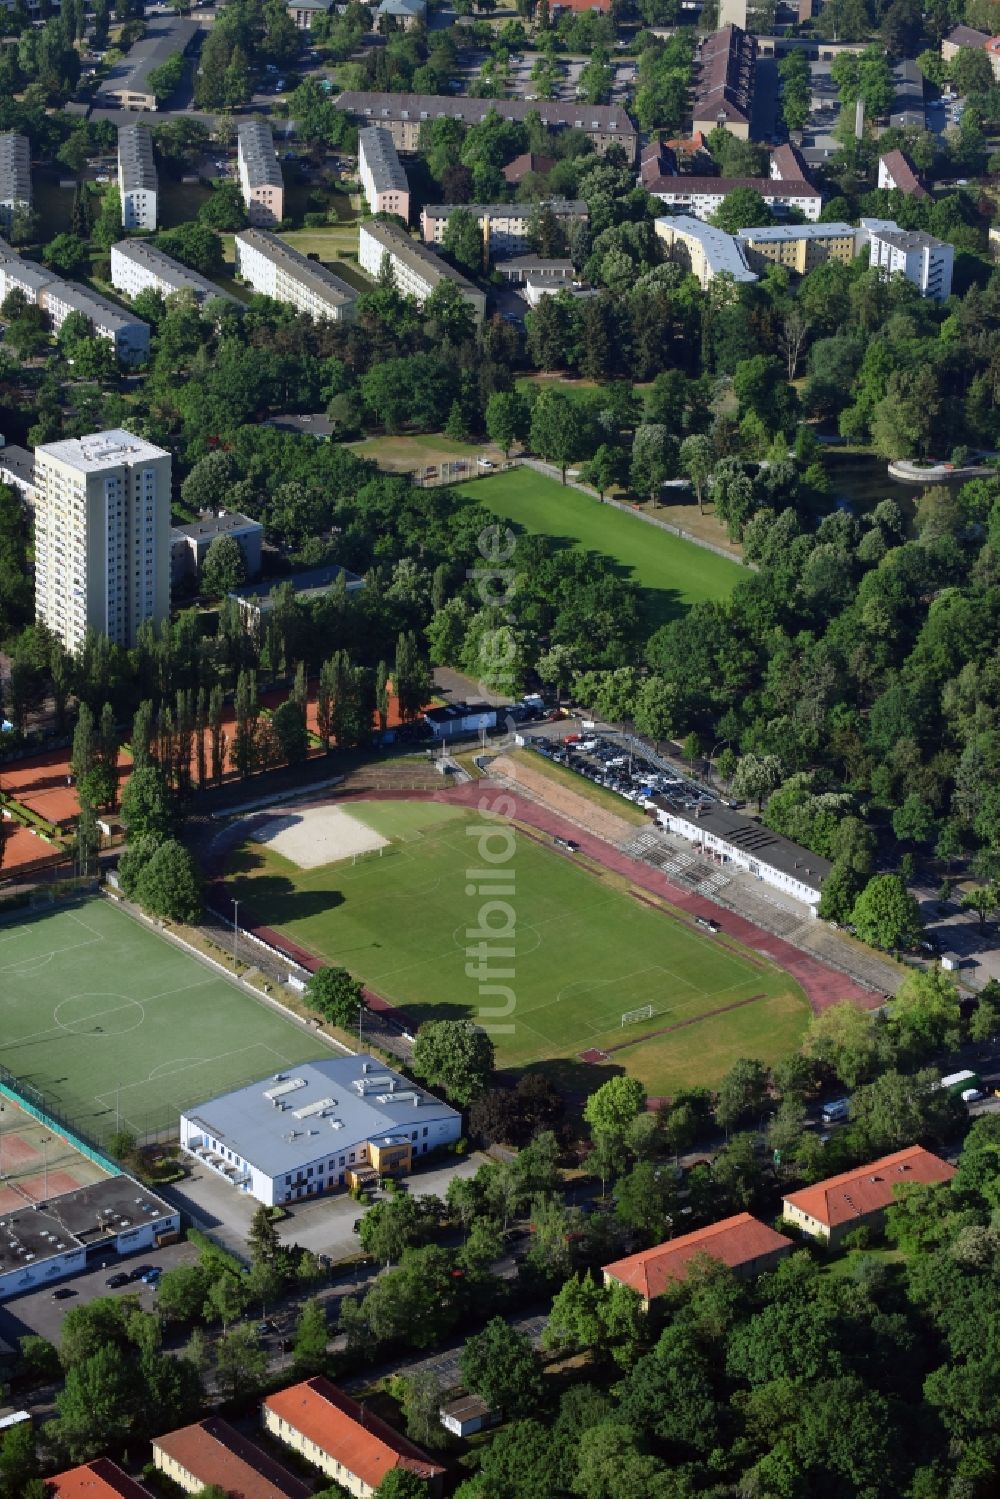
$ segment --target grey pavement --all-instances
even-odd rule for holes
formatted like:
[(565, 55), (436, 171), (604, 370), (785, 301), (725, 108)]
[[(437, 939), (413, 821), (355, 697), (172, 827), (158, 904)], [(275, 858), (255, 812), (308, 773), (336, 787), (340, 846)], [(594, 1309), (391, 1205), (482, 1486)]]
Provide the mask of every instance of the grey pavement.
[(1000, 980), (1000, 936), (996, 922), (988, 921), (982, 927), (977, 913), (961, 909), (957, 897), (944, 904), (939, 901), (935, 890), (928, 886), (914, 886), (912, 892), (917, 900), (927, 930), (938, 939), (943, 950), (957, 953), (963, 961), (959, 976), (962, 982), (977, 990), (991, 979)]
[[(433, 673), (433, 685), (436, 692), (455, 701), (485, 701), (491, 705), (507, 705), (513, 700), (508, 696), (489, 691), (472, 677), (447, 667), (437, 667)], [(488, 565), (484, 562), (484, 568)]]
[[(110, 1251), (83, 1274), (5, 1300), (0, 1308), (0, 1338), (16, 1343), (18, 1339), (30, 1334), (37, 1334), (58, 1345), (63, 1321), (68, 1311), (103, 1297), (135, 1296), (145, 1311), (156, 1310), (156, 1293), (153, 1287), (138, 1281), (120, 1289), (108, 1289), (107, 1279), (117, 1272), (127, 1273), (142, 1265), (153, 1265), (165, 1270), (197, 1262), (198, 1252), (194, 1245), (183, 1242), (122, 1257)], [(53, 1294), (62, 1285), (74, 1293), (65, 1299), (53, 1299)]]
[[(173, 1200), (228, 1251), (245, 1260), (247, 1256), (247, 1238), (256, 1203), (255, 1199), (240, 1193), (205, 1168), (195, 1168), (190, 1177), (170, 1190)], [(281, 1241), (324, 1255), (335, 1263), (359, 1254), (359, 1245), (353, 1224), (368, 1210), (343, 1193), (289, 1205), (289, 1216), (276, 1226)], [(410, 1195), (435, 1195), (444, 1197), (452, 1177), (471, 1177), (487, 1159), (483, 1154), (475, 1152), (464, 1158), (449, 1158), (447, 1163), (415, 1172), (405, 1180)]]
[(779, 76), (776, 58), (759, 57), (757, 61), (750, 136), (753, 141), (770, 141), (778, 131)]
[[(445, 1390), (460, 1383), (459, 1362), (464, 1345), (464, 1340), (452, 1343), (424, 1357), (404, 1358), (389, 1366), (367, 1371), (363, 1374), (341, 1381), (342, 1387), (346, 1390), (365, 1388), (375, 1380), (394, 1372), (435, 1374)], [(525, 1333), (536, 1347), (540, 1344), (541, 1336), (547, 1320), (545, 1316), (536, 1313), (527, 1315), (506, 1317), (506, 1321), (514, 1328)]]

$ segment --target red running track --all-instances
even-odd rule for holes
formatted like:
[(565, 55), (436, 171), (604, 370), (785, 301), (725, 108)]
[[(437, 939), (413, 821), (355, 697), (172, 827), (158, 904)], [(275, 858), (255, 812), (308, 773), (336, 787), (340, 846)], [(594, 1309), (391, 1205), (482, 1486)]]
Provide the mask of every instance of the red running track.
[[(671, 882), (660, 870), (634, 859), (535, 802), (526, 799), (496, 783), (487, 780), (431, 791), (381, 789), (358, 791), (357, 800), (423, 800), (462, 805), (518, 821), (553, 836), (570, 839), (594, 861), (627, 878), (632, 884), (665, 898), (690, 915), (710, 917), (741, 944), (778, 964), (802, 986), (816, 1014), (840, 1001), (849, 1000), (866, 1009), (876, 1009), (884, 1002), (883, 997), (741, 916)], [(337, 800), (350, 801), (350, 792)]]

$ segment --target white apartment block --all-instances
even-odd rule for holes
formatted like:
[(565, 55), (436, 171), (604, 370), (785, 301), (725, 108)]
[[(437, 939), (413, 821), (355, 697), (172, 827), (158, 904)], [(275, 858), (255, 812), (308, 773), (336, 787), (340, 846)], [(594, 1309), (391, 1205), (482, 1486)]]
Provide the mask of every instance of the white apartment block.
[(878, 268), (887, 275), (900, 274), (917, 287), (922, 297), (940, 302), (946, 300), (951, 293), (954, 258), (954, 247), (922, 231), (904, 231), (893, 221), (861, 219), (858, 234), (858, 250), (863, 249), (866, 241), (869, 247), (870, 265)]
[(72, 312), (81, 312), (89, 321), (94, 336), (108, 339), (113, 345), (116, 356), (122, 364), (132, 365), (148, 357), (150, 330), (146, 323), (87, 288), (61, 279), (35, 263), (21, 260), (4, 242), (0, 240), (0, 303), (14, 290), (20, 290), (29, 302), (42, 308), (50, 317), (53, 332), (57, 333), (65, 320)]
[(94, 336), (106, 339), (112, 343), (117, 358), (124, 365), (134, 365), (148, 357), (150, 332), (148, 325), (101, 296), (74, 283), (53, 278), (43, 286), (37, 300), (50, 317), (55, 334), (72, 312), (82, 313), (90, 323)]
[(483, 240), (485, 258), (489, 260), (522, 254), (530, 248), (530, 238), (533, 226), (542, 210), (549, 209), (563, 229), (573, 222), (587, 223), (588, 211), (585, 202), (560, 199), (553, 199), (534, 203), (477, 205), (473, 204), (429, 205), (424, 208), (421, 218), (421, 230), (424, 241), (430, 244), (443, 244), (450, 215), (461, 209), (467, 212), (477, 221)]
[(199, 306), (214, 297), (234, 306), (240, 306), (236, 299), (209, 280), (176, 260), (151, 243), (138, 239), (121, 241), (111, 247), (110, 258), (112, 283), (117, 290), (132, 298), (147, 290), (158, 291), (165, 299), (176, 292), (191, 292)]
[(152, 138), (148, 129), (138, 123), (118, 127), (118, 182), (121, 201), (122, 228), (127, 231), (138, 229), (153, 231), (157, 226), (158, 178), (153, 156)]
[(410, 200), (408, 179), (399, 159), (391, 133), (387, 129), (372, 126), (361, 129), (359, 133), (359, 175), (369, 209), (373, 213), (392, 213), (409, 222)]
[(40, 446), (35, 451), (37, 503), (35, 525), (36, 614), (73, 653), (80, 649), (89, 628), (128, 648), (134, 646), (140, 622), (149, 618), (158, 625), (170, 612), (170, 575), (171, 458), (168, 453), (122, 429), (115, 429), (79, 439), (70, 439)]
[(455, 286), (472, 308), (478, 323), (485, 317), (485, 294), (464, 276), (421, 243), (413, 239), (394, 224), (374, 220), (361, 224), (359, 234), (359, 265), (374, 278), (378, 278), (386, 258), (391, 267), (397, 287), (402, 294), (414, 297), (421, 306), (439, 284), (448, 282)]
[(281, 167), (276, 155), (270, 125), (259, 118), (242, 122), (238, 128), (238, 171), (242, 194), (251, 224), (259, 226), (277, 224), (284, 216), (284, 188)]
[(4, 300), (13, 290), (20, 290), (31, 304), (40, 305), (44, 287), (58, 279), (54, 274), (34, 262), (24, 261), (5, 243), (0, 241), (0, 301)]
[(704, 220), (716, 213), (727, 195), (737, 188), (748, 188), (759, 193), (765, 204), (779, 213), (789, 207), (799, 210), (809, 222), (818, 222), (823, 200), (819, 191), (807, 183), (768, 178), (732, 179), (679, 175), (657, 178), (647, 189), (668, 207)]
[(275, 235), (259, 229), (238, 231), (235, 237), (235, 265), (237, 274), (258, 293), (286, 303), (318, 320), (349, 321), (355, 314), (358, 292), (324, 266), (295, 250)]
[(9, 228), (16, 213), (23, 210), (30, 210), (32, 201), (31, 161), (29, 140), (24, 135), (8, 132), (0, 134), (0, 223), (5, 229)]

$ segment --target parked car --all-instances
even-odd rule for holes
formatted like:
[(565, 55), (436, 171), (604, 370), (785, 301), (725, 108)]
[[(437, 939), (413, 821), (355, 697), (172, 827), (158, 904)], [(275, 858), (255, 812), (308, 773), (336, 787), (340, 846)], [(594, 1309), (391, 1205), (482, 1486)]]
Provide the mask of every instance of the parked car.
[(56, 1289), (52, 1294), (52, 1301), (60, 1301), (77, 1296), (76, 1290), (67, 1286)]
[(128, 1284), (130, 1278), (128, 1274), (123, 1272), (118, 1272), (107, 1278), (106, 1285), (109, 1288), (116, 1289)]
[(144, 1279), (146, 1275), (153, 1267), (147, 1264), (133, 1268), (128, 1275), (128, 1280), (133, 1283)]
[(154, 1266), (147, 1269), (141, 1278), (145, 1284), (155, 1285), (161, 1277), (163, 1272), (159, 1266)]

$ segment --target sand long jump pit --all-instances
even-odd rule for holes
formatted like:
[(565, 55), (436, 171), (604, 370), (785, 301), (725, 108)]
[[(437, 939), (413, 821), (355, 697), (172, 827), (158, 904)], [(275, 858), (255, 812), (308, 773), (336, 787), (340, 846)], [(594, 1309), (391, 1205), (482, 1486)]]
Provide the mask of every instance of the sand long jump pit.
[(310, 807), (277, 809), (268, 816), (255, 818), (250, 834), (252, 840), (267, 846), (299, 868), (310, 869), (375, 851), (388, 846), (388, 840), (336, 804)]

